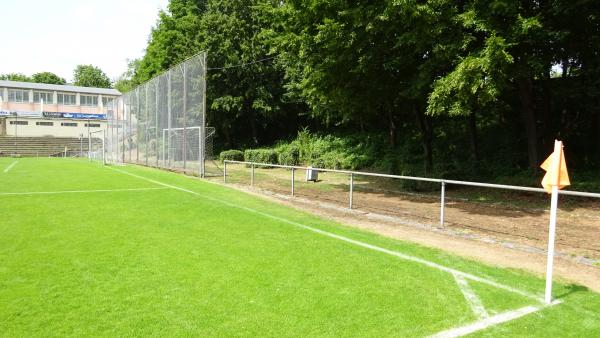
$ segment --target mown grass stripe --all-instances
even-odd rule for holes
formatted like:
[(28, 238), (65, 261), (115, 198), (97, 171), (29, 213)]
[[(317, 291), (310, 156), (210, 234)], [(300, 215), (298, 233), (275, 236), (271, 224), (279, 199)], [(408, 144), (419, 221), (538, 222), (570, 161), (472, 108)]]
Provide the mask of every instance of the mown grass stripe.
[(240, 209), (268, 218), (283, 222), (292, 225), (332, 238), (340, 240), (351, 244), (397, 257), (406, 260), (422, 264), (429, 267), (471, 280), (485, 284), (533, 299), (541, 303), (543, 300), (541, 296), (536, 295), (481, 277), (450, 268), (427, 260), (384, 248), (319, 229), (300, 223), (251, 208), (228, 202), (211, 196), (203, 195), (194, 191), (159, 181), (112, 167), (106, 167), (112, 170), (156, 184), (198, 196), (211, 201), (220, 203), (229, 207)]
[(103, 189), (81, 190), (75, 190), (53, 191), (48, 191), (26, 192), (0, 192), (0, 196), (36, 195), (66, 194), (77, 193), (87, 193), (110, 192), (118, 192), (137, 191), (160, 190), (170, 189), (165, 187), (161, 188), (154, 187), (156, 188), (137, 188), (115, 189)]

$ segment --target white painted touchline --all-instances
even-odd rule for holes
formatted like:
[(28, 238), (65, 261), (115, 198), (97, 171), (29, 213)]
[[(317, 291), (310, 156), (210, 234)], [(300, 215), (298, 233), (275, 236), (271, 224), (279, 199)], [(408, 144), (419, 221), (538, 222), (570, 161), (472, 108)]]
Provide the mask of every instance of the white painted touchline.
[(18, 163), (18, 159), (17, 161), (12, 162), (9, 166), (4, 169), (3, 173), (6, 173), (12, 169), (12, 167)]
[(27, 192), (0, 192), (0, 196), (28, 195), (35, 195), (58, 194), (83, 193), (109, 192), (116, 192), (137, 191), (158, 190), (162, 190), (169, 189), (165, 187), (161, 188), (152, 187), (154, 188), (141, 188), (119, 189), (107, 189), (85, 190), (78, 190), (56, 191), (49, 191)]
[(429, 337), (431, 338), (451, 338), (464, 336), (496, 325), (510, 321), (541, 310), (548, 307), (556, 305), (561, 303), (561, 301), (555, 301), (549, 305), (533, 306), (528, 306), (512, 311), (504, 312), (464, 326), (454, 328), (440, 332)]
[(466, 279), (461, 276), (454, 274), (454, 277), (458, 285), (466, 300), (469, 304), (471, 308), (478, 318), (485, 318), (490, 317), (486, 310), (481, 301), (477, 295), (472, 289), (468, 283)]
[(542, 297), (481, 277), (457, 270), (423, 259), (380, 247), (322, 230), (303, 224), (247, 207), (242, 206), (219, 199), (201, 194), (190, 190), (138, 175), (122, 170), (113, 167), (107, 166), (109, 169), (159, 185), (192, 194), (234, 208), (245, 210), (252, 213), (276, 220), (308, 230), (328, 237), (333, 238), (365, 248), (384, 253), (406, 260), (414, 262), (455, 275), (471, 280), (485, 284), (517, 294), (533, 299), (539, 302), (543, 301)]

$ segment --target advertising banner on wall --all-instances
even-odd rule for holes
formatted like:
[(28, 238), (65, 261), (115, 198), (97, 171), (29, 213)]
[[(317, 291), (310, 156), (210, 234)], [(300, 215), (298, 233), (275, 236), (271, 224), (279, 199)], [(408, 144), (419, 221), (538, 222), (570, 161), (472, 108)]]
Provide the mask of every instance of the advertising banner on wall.
[(106, 119), (106, 115), (104, 114), (93, 114), (75, 113), (62, 113), (62, 117), (64, 118), (83, 119)]
[(93, 114), (77, 113), (55, 112), (32, 112), (14, 111), (10, 111), (0, 110), (0, 117), (19, 116), (17, 117), (47, 118), (60, 118), (79, 119), (83, 119), (102, 120), (106, 119), (106, 114)]

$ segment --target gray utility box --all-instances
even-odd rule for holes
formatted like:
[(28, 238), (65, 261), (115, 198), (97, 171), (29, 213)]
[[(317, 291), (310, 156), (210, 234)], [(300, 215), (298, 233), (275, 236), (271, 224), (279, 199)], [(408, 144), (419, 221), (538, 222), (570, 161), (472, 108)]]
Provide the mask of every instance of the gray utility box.
[(318, 180), (318, 171), (312, 168), (313, 167), (308, 167), (306, 171), (306, 179), (307, 183), (309, 181), (317, 182)]

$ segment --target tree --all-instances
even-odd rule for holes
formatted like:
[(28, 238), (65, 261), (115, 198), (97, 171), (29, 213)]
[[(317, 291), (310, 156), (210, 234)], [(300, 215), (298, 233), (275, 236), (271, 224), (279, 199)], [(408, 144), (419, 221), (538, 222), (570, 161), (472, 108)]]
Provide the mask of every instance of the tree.
[(78, 65), (74, 72), (74, 85), (79, 86), (86, 87), (107, 88), (111, 88), (111, 82), (107, 75), (99, 68), (92, 65)]
[[(395, 156), (385, 167), (400, 172), (422, 158), (424, 171), (458, 175), (508, 172), (504, 169), (538, 168), (541, 150), (556, 136), (572, 145), (570, 165), (600, 165), (600, 29), (600, 2), (592, 0), (573, 1), (561, 0), (524, 1), (520, 0), (408, 1), (258, 0), (170, 0), (168, 9), (160, 13), (142, 60), (130, 67), (117, 83), (121, 91), (146, 81), (200, 51), (208, 51), (207, 98), (207, 122), (218, 129), (219, 137), (229, 146), (260, 146), (295, 135), (298, 129), (308, 125), (317, 133), (351, 134), (361, 140), (375, 135), (386, 153)], [(464, 170), (471, 165), (478, 171)]]
[[(298, 115), (292, 104), (284, 104), (282, 98), (284, 92), (282, 71), (274, 66), (269, 54), (269, 48), (260, 33), (271, 24), (263, 7), (276, 6), (277, 1), (259, 0), (228, 1), (206, 0), (171, 0), (167, 11), (161, 11), (156, 26), (153, 28), (145, 54), (140, 61), (132, 82), (139, 85), (202, 50), (208, 51), (208, 63), (212, 69), (208, 71), (207, 107), (209, 114), (207, 115), (208, 123), (216, 127), (229, 147), (247, 144), (256, 145), (271, 141), (283, 136), (285, 132), (296, 133), (296, 124), (289, 122), (298, 120)], [(282, 112), (286, 113), (286, 117), (280, 117)]]
[(283, 102), (283, 72), (274, 66), (273, 59), (269, 54), (269, 47), (261, 34), (270, 24), (263, 7), (275, 7), (278, 1), (238, 0), (211, 0), (200, 20), (199, 45), (201, 49), (208, 51), (209, 65), (215, 69), (208, 74), (209, 89), (207, 106), (212, 110), (209, 121), (218, 127), (227, 140), (228, 145), (247, 144), (254, 146), (270, 141), (284, 130), (295, 132), (296, 126), (289, 128), (291, 121), (295, 121), (297, 115), (293, 106)]
[(133, 78), (134, 83), (139, 84), (149, 80), (160, 73), (200, 51), (198, 38), (200, 27), (200, 18), (206, 7), (206, 0), (170, 0), (167, 11), (160, 11), (156, 26), (153, 27), (145, 54), (140, 61), (137, 69)]
[(32, 82), (31, 78), (24, 74), (20, 73), (9, 73), (7, 74), (0, 74), (0, 80), (18, 81), (23, 82)]
[(127, 60), (127, 65), (128, 63), (127, 69), (117, 80), (114, 85), (114, 88), (121, 92), (121, 93), (125, 93), (135, 88), (135, 87), (140, 84), (136, 82), (134, 78), (140, 66), (140, 59), (135, 59), (131, 60)]
[(365, 3), (348, 2), (296, 0), (274, 8), (274, 14), (280, 22), (271, 33), (274, 48), (280, 53), (279, 62), (286, 72), (288, 93), (310, 104), (312, 116), (330, 125), (376, 132), (386, 127), (390, 147), (396, 149), (402, 128), (406, 128), (405, 135), (418, 129), (422, 140), (425, 171), (432, 167), (432, 150), (433, 130), (430, 117), (424, 115), (426, 96), (433, 80), (446, 66), (451, 49), (437, 49), (436, 44), (441, 32), (455, 33), (456, 27), (450, 20), (457, 9), (449, 2), (434, 2), (422, 5), (411, 2), (382, 1)]
[(53, 73), (49, 72), (41, 72), (39, 73), (33, 74), (31, 78), (33, 82), (40, 83), (53, 84), (62, 85), (66, 84), (66, 80)]

